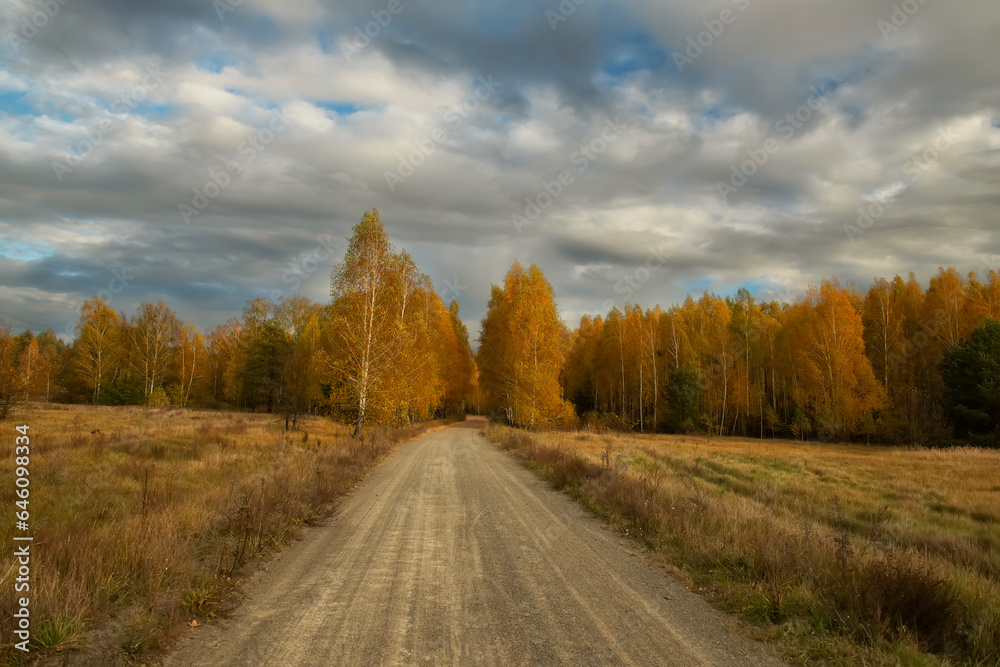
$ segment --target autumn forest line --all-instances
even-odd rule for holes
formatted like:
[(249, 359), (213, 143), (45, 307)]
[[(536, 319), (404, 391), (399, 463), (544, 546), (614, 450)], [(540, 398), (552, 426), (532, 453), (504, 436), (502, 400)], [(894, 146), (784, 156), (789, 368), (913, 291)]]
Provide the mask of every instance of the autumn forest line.
[(280, 413), (290, 428), (305, 414), (326, 415), (359, 429), (370, 424), (404, 424), (452, 414), (481, 411), (509, 424), (534, 429), (582, 426), (623, 430), (680, 432), (906, 444), (971, 444), (998, 446), (1000, 405), (1000, 276), (991, 271), (986, 284), (943, 267), (925, 289), (914, 277), (875, 280), (866, 291), (828, 279), (792, 303), (759, 302), (744, 288), (729, 298), (707, 293), (665, 310), (628, 305), (597, 317), (584, 316), (573, 331), (560, 318), (551, 286), (537, 266), (513, 265), (500, 286), (494, 286), (474, 354), (454, 300), (447, 307), (408, 254), (393, 247), (375, 208), (355, 228), (343, 260), (332, 269), (330, 303), (316, 304), (303, 297), (249, 301), (241, 316), (203, 332), (162, 303), (143, 303), (134, 314), (117, 313), (100, 296), (83, 303), (73, 342), (65, 345), (50, 329), (37, 335), (0, 329), (0, 417), (27, 400), (101, 404), (223, 408)]

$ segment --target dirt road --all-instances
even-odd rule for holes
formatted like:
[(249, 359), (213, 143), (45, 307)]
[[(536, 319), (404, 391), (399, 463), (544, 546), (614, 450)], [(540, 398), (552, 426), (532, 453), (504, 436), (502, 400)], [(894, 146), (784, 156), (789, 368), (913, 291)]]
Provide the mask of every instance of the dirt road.
[(347, 499), (329, 525), (314, 529), (275, 560), (250, 588), (248, 600), (227, 620), (190, 630), (166, 665), (311, 665), (510, 664), (759, 665), (782, 664), (762, 647), (727, 630), (732, 621), (650, 564), (637, 547), (603, 527), (602, 523), (507, 458), (479, 435), (480, 420), (471, 419), (401, 446)]

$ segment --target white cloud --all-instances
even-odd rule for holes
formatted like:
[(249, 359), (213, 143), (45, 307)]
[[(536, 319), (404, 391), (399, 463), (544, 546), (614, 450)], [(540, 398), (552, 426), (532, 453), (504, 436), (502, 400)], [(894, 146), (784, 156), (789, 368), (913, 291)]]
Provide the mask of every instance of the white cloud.
[[(583, 6), (570, 30), (551, 31), (517, 19), (523, 7), (511, 2), (504, 27), (466, 23), (449, 5), (409, 6), (367, 47), (347, 61), (337, 46), (369, 12), (346, 3), (285, 5), (269, 0), (247, 0), (220, 22), (211, 8), (172, 3), (65, 13), (0, 72), (0, 91), (26, 92), (31, 115), (9, 116), (0, 97), (0, 231), (5, 238), (44, 239), (46, 257), (28, 262), (0, 257), (0, 285), (34, 290), (0, 301), (0, 313), (28, 327), (51, 325), (100, 287), (106, 268), (132, 261), (142, 273), (141, 285), (122, 302), (158, 294), (205, 327), (237, 314), (243, 300), (281, 287), (281, 269), (325, 232), (346, 235), (365, 209), (378, 205), (396, 242), (412, 250), (436, 284), (456, 277), (469, 288), (458, 297), (470, 323), (483, 313), (490, 289), (515, 258), (539, 263), (553, 282), (567, 317), (593, 311), (614, 294), (615, 277), (634, 269), (655, 242), (670, 250), (672, 263), (633, 297), (645, 306), (680, 301), (689, 284), (727, 290), (746, 281), (795, 290), (837, 272), (846, 281), (912, 270), (925, 279), (942, 263), (973, 271), (980, 255), (1000, 252), (995, 236), (995, 185), (1000, 174), (1000, 85), (995, 76), (1000, 8), (980, 0), (955, 8), (931, 2), (886, 40), (876, 22), (892, 12), (891, 2), (827, 3), (753, 0), (691, 66), (678, 74), (669, 54), (731, 3), (637, 2), (606, 15)], [(715, 184), (775, 132), (775, 123), (807, 102), (811, 87), (837, 84), (828, 102), (723, 205)], [(278, 108), (289, 122), (189, 226), (178, 216), (178, 206), (268, 121)], [(525, 231), (519, 235), (509, 220), (589, 142), (616, 116), (629, 126)], [(116, 118), (115, 131), (62, 183), (50, 167), (108, 118)], [(160, 65), (164, 79), (131, 114), (113, 114), (107, 105), (139, 83), (148, 62)], [(861, 205), (875, 200), (893, 203), (885, 216), (852, 245), (842, 231)], [(437, 130), (446, 135), (393, 192), (384, 179)], [(933, 147), (944, 130), (955, 142), (916, 171), (907, 171), (907, 161)], [(663, 53), (662, 68), (644, 68), (638, 34)], [(472, 108), (478, 78), (492, 75), (500, 85)], [(304, 287), (311, 298), (326, 298), (326, 280), (316, 273)], [(28, 296), (55, 304), (52, 315), (27, 304)], [(332, 104), (358, 111), (338, 115)]]

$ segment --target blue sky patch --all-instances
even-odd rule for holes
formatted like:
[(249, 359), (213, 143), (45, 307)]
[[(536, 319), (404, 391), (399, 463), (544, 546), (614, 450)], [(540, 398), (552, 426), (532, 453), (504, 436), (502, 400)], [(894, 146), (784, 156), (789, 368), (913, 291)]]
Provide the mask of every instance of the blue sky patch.
[(23, 261), (35, 261), (53, 256), (54, 253), (33, 244), (21, 242), (4, 242), (0, 247), (0, 256)]
[(714, 283), (710, 278), (704, 277), (693, 277), (683, 280), (681, 284), (683, 289), (690, 293), (694, 298), (700, 295)]
[(25, 100), (27, 93), (26, 91), (4, 91), (0, 93), (0, 113), (4, 113), (15, 116), (32, 114), (35, 108)]
[(340, 116), (346, 116), (356, 113), (361, 110), (360, 106), (347, 102), (321, 101), (315, 101), (314, 104), (318, 107), (334, 113)]
[(214, 73), (221, 73), (224, 68), (228, 66), (234, 66), (237, 64), (235, 60), (231, 58), (223, 56), (204, 56), (197, 59), (195, 63), (198, 69)]
[(667, 55), (654, 37), (645, 33), (632, 33), (622, 36), (620, 43), (613, 47), (610, 56), (605, 60), (602, 71), (613, 78), (620, 80), (638, 71), (654, 71), (660, 69), (667, 60)]

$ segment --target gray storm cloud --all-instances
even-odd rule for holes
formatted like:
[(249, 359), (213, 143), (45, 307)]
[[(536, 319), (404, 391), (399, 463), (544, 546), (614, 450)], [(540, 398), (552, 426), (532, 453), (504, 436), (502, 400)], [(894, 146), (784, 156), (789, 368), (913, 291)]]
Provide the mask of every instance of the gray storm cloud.
[[(550, 3), (396, 3), (306, 2), (290, 7), (272, 0), (216, 2), (6, 1), (0, 17), (0, 314), (14, 329), (64, 328), (86, 300), (126, 267), (135, 276), (115, 297), (113, 307), (131, 312), (140, 301), (162, 299), (204, 328), (237, 315), (246, 299), (298, 291), (316, 300), (326, 300), (331, 259), (318, 260), (326, 239), (344, 239), (365, 209), (378, 206), (395, 243), (409, 250), (446, 299), (457, 298), (473, 333), (490, 291), (515, 258), (540, 265), (554, 286), (567, 322), (623, 297), (616, 286), (642, 266), (650, 248), (665, 248), (666, 261), (630, 299), (646, 306), (679, 302), (689, 289), (731, 291), (740, 284), (795, 292), (829, 274), (866, 284), (875, 276), (914, 271), (924, 281), (942, 264), (973, 272), (1000, 251), (995, 231), (1000, 190), (1000, 81), (996, 76), (1000, 7), (994, 2), (806, 2), (743, 0), (689, 3), (655, 1)], [(829, 95), (805, 120), (801, 110), (818, 88)], [(521, 230), (511, 221), (534, 203), (538, 213)], [(883, 215), (866, 220), (861, 215), (874, 200), (888, 204)], [(723, 200), (718, 189), (736, 174), (746, 180)], [(611, 140), (601, 132), (615, 117), (626, 127)], [(390, 188), (386, 173), (403, 173), (408, 174)], [(562, 171), (573, 177), (554, 192)], [(481, 81), (497, 82), (486, 94)]]

